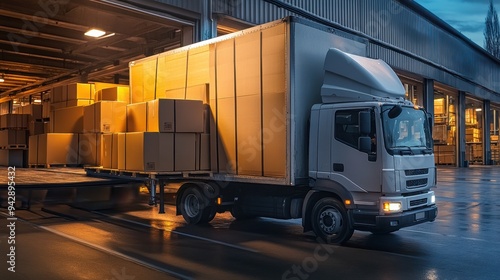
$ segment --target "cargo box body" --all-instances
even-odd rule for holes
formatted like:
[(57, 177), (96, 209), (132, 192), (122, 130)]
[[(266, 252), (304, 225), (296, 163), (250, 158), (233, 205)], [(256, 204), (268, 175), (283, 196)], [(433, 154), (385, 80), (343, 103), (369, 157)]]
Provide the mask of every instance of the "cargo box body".
[(312, 105), (321, 102), (320, 92), (324, 74), (323, 65), (328, 49), (335, 48), (355, 54), (366, 55), (366, 43), (336, 30), (334, 34), (326, 28), (297, 18), (291, 17), (284, 19), (142, 59), (130, 63), (131, 91), (132, 104), (161, 98), (202, 100), (210, 106), (210, 167), (216, 180), (286, 185), (302, 185), (308, 183), (308, 122)]

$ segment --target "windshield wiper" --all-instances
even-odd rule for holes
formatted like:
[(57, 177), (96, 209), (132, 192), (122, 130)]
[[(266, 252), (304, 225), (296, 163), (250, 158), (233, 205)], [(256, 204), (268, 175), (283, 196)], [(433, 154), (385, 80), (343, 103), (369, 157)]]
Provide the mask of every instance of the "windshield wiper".
[(399, 150), (401, 156), (402, 155), (415, 155), (413, 151), (410, 146), (397, 146), (393, 148), (408, 148), (408, 151), (404, 150)]

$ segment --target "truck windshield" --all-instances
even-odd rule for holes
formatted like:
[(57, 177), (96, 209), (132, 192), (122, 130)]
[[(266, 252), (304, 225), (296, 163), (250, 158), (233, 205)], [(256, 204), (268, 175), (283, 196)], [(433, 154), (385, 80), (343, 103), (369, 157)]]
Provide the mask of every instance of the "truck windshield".
[(386, 105), (382, 107), (382, 119), (386, 149), (392, 154), (395, 152), (403, 154), (405, 151), (410, 154), (431, 152), (432, 146), (430, 131), (425, 111), (418, 108), (407, 106), (402, 106), (402, 111), (398, 116), (397, 114), (391, 115), (389, 112), (395, 105)]

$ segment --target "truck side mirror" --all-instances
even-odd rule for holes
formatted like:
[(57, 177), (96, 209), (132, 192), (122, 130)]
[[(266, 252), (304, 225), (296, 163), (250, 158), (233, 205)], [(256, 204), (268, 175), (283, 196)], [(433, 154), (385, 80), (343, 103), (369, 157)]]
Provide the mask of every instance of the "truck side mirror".
[(360, 112), (359, 113), (359, 129), (360, 135), (365, 136), (369, 135), (371, 131), (371, 113), (368, 111), (362, 111)]
[(372, 148), (371, 138), (367, 136), (362, 136), (358, 138), (358, 149), (362, 152), (367, 153), (371, 153), (371, 146)]
[(390, 109), (388, 113), (388, 117), (391, 119), (393, 119), (397, 117), (401, 114), (402, 110), (402, 107), (399, 105), (395, 105)]

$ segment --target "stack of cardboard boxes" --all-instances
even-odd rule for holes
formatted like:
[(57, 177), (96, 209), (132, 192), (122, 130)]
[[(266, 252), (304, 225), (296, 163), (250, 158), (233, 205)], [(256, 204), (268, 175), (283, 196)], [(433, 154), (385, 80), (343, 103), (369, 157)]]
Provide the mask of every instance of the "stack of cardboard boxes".
[(8, 115), (2, 119), (2, 129), (11, 128), (0, 136), (0, 141), (6, 141), (6, 147), (12, 144), (24, 144), (24, 148), (28, 147), (27, 159), (30, 166), (72, 165), (79, 166), (101, 166), (105, 168), (132, 171), (173, 172), (210, 170), (210, 141), (208, 120), (209, 108), (204, 102), (208, 102), (208, 84), (190, 87), (189, 93), (196, 96), (198, 100), (186, 100), (181, 96), (177, 99), (135, 98), (135, 103), (129, 104), (133, 99), (128, 86), (99, 83), (77, 83), (53, 88), (48, 99), (42, 100), (41, 104), (33, 104), (18, 109), (18, 113), (27, 113), (23, 115)]
[[(29, 164), (46, 166), (55, 165), (100, 165), (101, 147), (100, 149), (101, 134), (105, 132), (114, 132), (114, 125), (109, 125), (114, 123), (125, 124), (125, 102), (107, 101), (104, 106), (101, 101), (95, 102), (97, 98), (95, 90), (97, 86), (104, 88), (118, 87), (118, 85), (106, 84), (99, 84), (77, 83), (54, 88), (50, 94), (50, 103), (43, 101), (42, 118), (48, 113), (50, 117), (50, 127), (41, 134), (30, 136), (29, 143)], [(125, 125), (120, 125), (116, 131), (125, 131)], [(95, 115), (100, 119), (94, 122)], [(122, 108), (121, 113), (115, 108)], [(49, 105), (50, 111), (46, 109)]]
[(23, 106), (18, 108), (18, 113), (21, 114), (25, 114), (30, 115), (28, 127), (29, 127), (29, 136), (33, 135), (42, 134), (44, 133), (45, 126), (43, 118), (43, 108), (41, 104), (28, 104), (30, 105)]
[(119, 101), (98, 101), (84, 108), (83, 127), (83, 132), (80, 136), (79, 152), (80, 156), (79, 164), (85, 165), (98, 166), (103, 165), (102, 161), (104, 145), (103, 141), (109, 138), (113, 133), (126, 132), (126, 107), (127, 103)]
[(0, 116), (0, 165), (23, 167), (26, 165), (26, 158), (27, 140), (29, 119), (30, 115), (24, 114), (5, 114)]
[(209, 170), (209, 139), (202, 101), (196, 100), (157, 99), (146, 102), (141, 102), (127, 105), (126, 110), (127, 119), (126, 123), (127, 133), (117, 133), (110, 135), (103, 135), (102, 142), (103, 167), (107, 168), (131, 171), (148, 171), (163, 172)]

